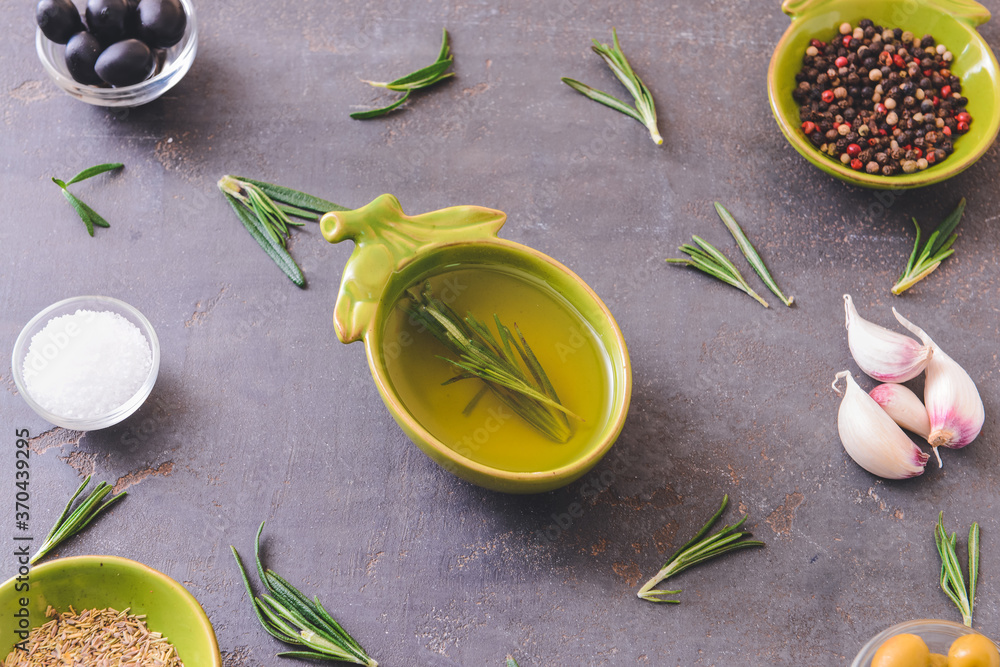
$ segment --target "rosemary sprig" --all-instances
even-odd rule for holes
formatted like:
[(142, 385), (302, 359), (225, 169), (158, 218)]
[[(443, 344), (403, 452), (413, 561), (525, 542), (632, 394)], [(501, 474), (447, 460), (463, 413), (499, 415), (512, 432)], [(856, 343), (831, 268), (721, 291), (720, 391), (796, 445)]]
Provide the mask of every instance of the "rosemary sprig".
[(733, 217), (718, 201), (713, 204), (718, 214), (733, 236), (748, 262), (768, 288), (787, 306), (792, 306), (795, 297), (786, 297), (777, 285), (760, 256), (739, 225)]
[(913, 222), (916, 229), (916, 239), (906, 267), (898, 280), (890, 291), (897, 296), (912, 287), (938, 268), (942, 261), (954, 253), (952, 246), (958, 236), (955, 230), (961, 220), (967, 202), (963, 197), (957, 206), (929, 237), (920, 251), (921, 229), (919, 224), (914, 217)]
[(32, 565), (43, 558), (65, 540), (77, 534), (85, 528), (101, 513), (118, 500), (128, 494), (124, 491), (112, 497), (102, 504), (105, 497), (111, 492), (113, 487), (102, 481), (87, 497), (87, 498), (70, 513), (70, 509), (77, 498), (88, 485), (92, 476), (88, 476), (72, 496), (59, 517), (40, 548), (29, 560)]
[(957, 538), (955, 532), (949, 536), (943, 525), (943, 512), (939, 512), (939, 520), (935, 526), (935, 539), (938, 552), (942, 562), (940, 577), (940, 587), (958, 608), (963, 618), (963, 622), (967, 627), (972, 627), (976, 583), (978, 576), (979, 552), (979, 526), (975, 521), (970, 528), (968, 541), (969, 561), (969, 586), (966, 588), (961, 566), (956, 554)]
[(407, 101), (412, 91), (428, 87), (446, 78), (454, 76), (454, 72), (446, 72), (453, 62), (453, 57), (450, 53), (447, 30), (443, 29), (442, 42), (437, 59), (433, 64), (390, 82), (378, 82), (366, 80), (361, 80), (372, 86), (405, 93), (402, 97), (391, 104), (381, 108), (349, 114), (351, 118), (364, 120), (384, 116)]
[(87, 168), (77, 174), (67, 181), (52, 177), (52, 181), (61, 188), (62, 194), (72, 206), (86, 226), (89, 235), (93, 238), (95, 226), (106, 228), (110, 227), (109, 223), (101, 216), (78, 198), (68, 191), (68, 186), (109, 171), (123, 168), (123, 163), (107, 163)]
[(634, 107), (602, 91), (593, 88), (568, 77), (562, 77), (562, 81), (585, 96), (633, 118), (644, 124), (649, 131), (654, 142), (660, 146), (664, 141), (658, 130), (654, 100), (648, 88), (635, 73), (621, 49), (615, 29), (613, 27), (613, 45), (603, 44), (594, 39), (592, 49), (596, 53), (605, 61), (613, 73), (625, 87), (635, 100)]
[(248, 178), (226, 175), (219, 180), (218, 186), (247, 230), (284, 273), (299, 287), (305, 287), (305, 277), (287, 249), (287, 240), (290, 228), (300, 226), (305, 223), (291, 220), (292, 217), (316, 222), (327, 211), (348, 209), (332, 202), (288, 188)]
[(316, 596), (311, 601), (297, 589), (270, 569), (264, 570), (260, 558), (260, 537), (264, 527), (262, 522), (255, 538), (255, 556), (258, 576), (269, 594), (255, 596), (242, 561), (235, 547), (231, 548), (247, 591), (253, 602), (255, 614), (264, 629), (275, 638), (285, 643), (304, 647), (303, 649), (278, 653), (276, 657), (285, 657), (316, 660), (341, 661), (374, 667), (379, 663), (369, 657), (360, 645), (325, 609)]
[[(422, 291), (407, 291), (407, 302), (404, 307), (412, 322), (425, 328), (460, 359), (440, 358), (456, 368), (458, 374), (444, 384), (474, 378), (480, 378), (494, 395), (529, 424), (548, 438), (559, 443), (566, 443), (574, 433), (569, 418), (582, 421), (580, 417), (562, 405), (555, 390), (519, 328), (514, 326), (517, 337), (494, 315), (496, 335), (483, 323), (470, 314), (464, 319), (445, 303), (433, 296), (429, 282), (425, 284)], [(481, 391), (471, 402), (476, 402), (482, 396)]]
[(720, 251), (699, 236), (693, 235), (693, 240), (701, 247), (696, 247), (689, 244), (682, 245), (678, 250), (689, 255), (689, 258), (669, 258), (665, 262), (680, 264), (696, 268), (744, 292), (752, 297), (765, 307), (769, 307), (768, 303), (757, 293), (750, 286), (735, 265)]
[(748, 547), (765, 546), (761, 541), (742, 539), (753, 536), (751, 532), (738, 530), (747, 519), (746, 514), (733, 526), (726, 525), (711, 537), (704, 537), (723, 513), (728, 503), (728, 495), (724, 495), (720, 508), (716, 512), (694, 537), (669, 558), (659, 572), (638, 591), (637, 596), (648, 601), (680, 604), (680, 600), (666, 598), (665, 596), (678, 594), (682, 590), (652, 590), (660, 582), (687, 569), (717, 556)]

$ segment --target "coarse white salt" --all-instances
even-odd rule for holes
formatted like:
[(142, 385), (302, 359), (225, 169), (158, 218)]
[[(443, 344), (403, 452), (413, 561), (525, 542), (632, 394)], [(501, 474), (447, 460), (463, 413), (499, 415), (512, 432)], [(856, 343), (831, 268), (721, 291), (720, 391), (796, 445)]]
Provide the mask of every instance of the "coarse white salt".
[(47, 411), (66, 419), (90, 419), (106, 415), (121, 406), (136, 394), (148, 376), (152, 362), (152, 353), (148, 342), (139, 329), (122, 315), (107, 311), (78, 310), (74, 313), (53, 318), (31, 339), (23, 368), (25, 386), (32, 399)]

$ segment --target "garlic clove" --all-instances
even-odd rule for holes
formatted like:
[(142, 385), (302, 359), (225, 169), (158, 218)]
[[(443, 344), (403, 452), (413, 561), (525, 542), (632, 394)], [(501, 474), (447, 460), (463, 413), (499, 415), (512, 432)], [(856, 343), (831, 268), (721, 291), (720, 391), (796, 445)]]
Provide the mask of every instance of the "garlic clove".
[(854, 359), (863, 372), (881, 382), (901, 383), (914, 378), (924, 370), (933, 352), (932, 346), (922, 344), (910, 337), (887, 329), (864, 319), (858, 313), (850, 295), (845, 294), (844, 299), (849, 348)]
[(849, 371), (837, 373), (833, 386), (834, 390), (841, 393), (837, 386), (837, 379), (846, 378), (846, 387), (838, 414), (838, 430), (843, 446), (852, 459), (869, 472), (880, 477), (891, 479), (903, 479), (922, 475), (929, 456), (918, 448), (877, 402), (860, 388)]
[(890, 417), (901, 427), (927, 439), (930, 432), (930, 424), (927, 412), (923, 403), (915, 393), (904, 385), (892, 383), (885, 383), (875, 387), (869, 394)]
[(969, 444), (979, 435), (985, 420), (984, 405), (974, 382), (966, 371), (948, 355), (919, 327), (912, 323), (893, 309), (894, 314), (899, 322), (934, 350), (926, 369), (924, 400), (928, 415), (930, 430), (927, 439), (932, 447), (960, 448)]

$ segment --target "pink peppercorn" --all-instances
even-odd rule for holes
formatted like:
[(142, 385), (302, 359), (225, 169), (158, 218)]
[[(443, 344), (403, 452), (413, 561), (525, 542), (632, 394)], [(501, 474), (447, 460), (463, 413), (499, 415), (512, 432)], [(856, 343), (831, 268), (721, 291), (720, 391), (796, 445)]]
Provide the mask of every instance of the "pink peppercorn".
[(853, 158), (857, 157), (861, 152), (861, 148), (859, 144), (852, 143), (847, 146), (846, 150), (847, 154)]
[(835, 94), (834, 94), (833, 90), (826, 90), (822, 92), (821, 97), (822, 101), (828, 104), (833, 102), (835, 98)]
[(846, 67), (848, 64), (848, 59), (842, 55), (835, 60), (835, 64), (837, 68)]
[(860, 159), (855, 158), (850, 162), (850, 167), (855, 170), (861, 170), (864, 165)]
[(959, 113), (955, 117), (956, 121), (960, 123), (965, 123), (967, 124), (971, 122), (971, 115), (964, 111)]

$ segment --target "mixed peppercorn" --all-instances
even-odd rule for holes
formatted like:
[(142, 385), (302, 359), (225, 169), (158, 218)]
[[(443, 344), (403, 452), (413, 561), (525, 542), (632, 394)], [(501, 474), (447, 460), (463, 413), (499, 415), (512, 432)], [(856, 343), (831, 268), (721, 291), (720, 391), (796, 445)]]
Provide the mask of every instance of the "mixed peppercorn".
[(828, 43), (813, 38), (804, 55), (802, 69), (796, 76), (797, 85), (792, 95), (800, 107), (801, 129), (817, 148), (855, 170), (888, 176), (922, 170), (947, 158), (954, 150), (954, 140), (969, 130), (972, 119), (965, 109), (968, 101), (962, 94), (961, 80), (949, 70), (954, 55), (927, 34), (920, 38), (900, 29), (884, 29), (866, 18), (856, 27), (843, 23), (838, 35)]

